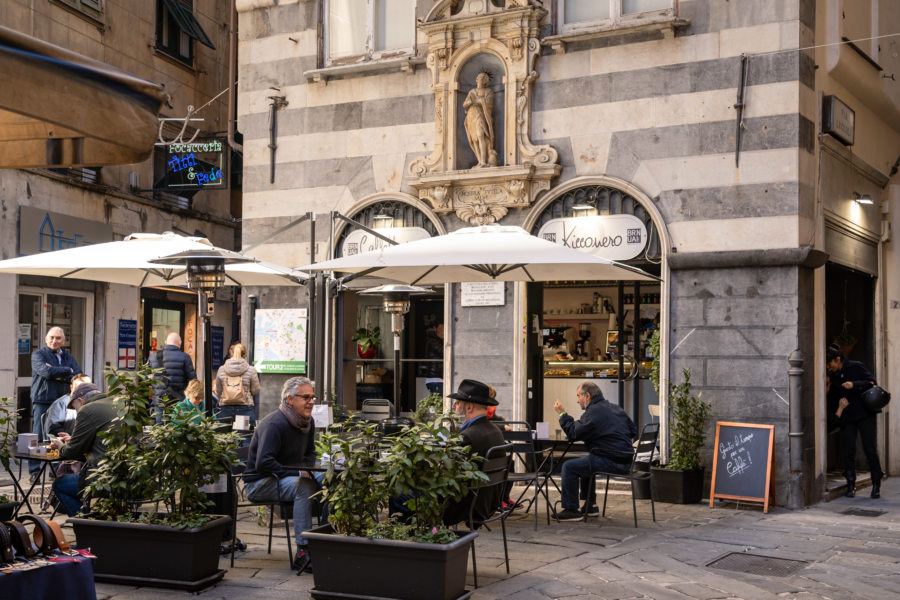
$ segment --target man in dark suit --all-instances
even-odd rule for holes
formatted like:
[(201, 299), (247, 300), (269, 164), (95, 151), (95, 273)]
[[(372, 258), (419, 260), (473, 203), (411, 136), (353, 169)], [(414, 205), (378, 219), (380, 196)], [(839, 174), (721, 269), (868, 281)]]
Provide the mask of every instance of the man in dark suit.
[[(487, 417), (487, 409), (498, 404), (497, 400), (491, 397), (489, 386), (479, 381), (466, 379), (461, 382), (457, 391), (448, 396), (454, 400), (453, 408), (463, 421), (460, 429), (460, 433), (466, 444), (472, 447), (473, 453), (484, 458), (490, 448), (506, 444), (502, 433)], [(471, 494), (457, 502), (451, 503), (444, 511), (444, 522), (448, 525), (457, 523), (467, 518)], [(478, 506), (475, 511), (480, 514), (486, 514), (490, 510), (485, 506)], [(491, 502), (491, 497), (479, 498), (479, 504)]]
[[(34, 351), (31, 356), (32, 374), (31, 396), (32, 408), (32, 432), (38, 435), (38, 439), (43, 439), (46, 434), (43, 429), (43, 419), (53, 402), (70, 391), (70, 383), (73, 376), (82, 371), (73, 355), (62, 348), (66, 340), (65, 332), (59, 327), (51, 327), (46, 334), (46, 346)], [(39, 476), (41, 463), (36, 461), (30, 461), (29, 466), (32, 482)]]
[(826, 349), (826, 367), (828, 372), (827, 393), (839, 399), (836, 414), (840, 422), (840, 436), (843, 449), (843, 464), (847, 487), (845, 496), (854, 498), (856, 477), (855, 464), (857, 431), (861, 440), (870, 471), (872, 484), (871, 498), (880, 498), (880, 484), (883, 474), (876, 448), (877, 412), (868, 411), (861, 399), (863, 393), (875, 385), (875, 379), (863, 363), (851, 360), (845, 360), (839, 348), (833, 345)]

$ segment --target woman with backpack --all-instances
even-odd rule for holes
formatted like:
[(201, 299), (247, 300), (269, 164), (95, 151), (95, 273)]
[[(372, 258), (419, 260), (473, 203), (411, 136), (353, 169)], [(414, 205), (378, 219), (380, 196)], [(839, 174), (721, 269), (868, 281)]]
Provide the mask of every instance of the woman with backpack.
[(235, 416), (242, 415), (249, 416), (250, 423), (255, 426), (256, 416), (254, 398), (260, 391), (259, 377), (254, 367), (249, 364), (246, 359), (247, 351), (244, 345), (237, 343), (232, 347), (231, 355), (218, 370), (215, 385), (215, 390), (218, 400), (217, 419), (222, 420), (228, 419), (233, 422)]

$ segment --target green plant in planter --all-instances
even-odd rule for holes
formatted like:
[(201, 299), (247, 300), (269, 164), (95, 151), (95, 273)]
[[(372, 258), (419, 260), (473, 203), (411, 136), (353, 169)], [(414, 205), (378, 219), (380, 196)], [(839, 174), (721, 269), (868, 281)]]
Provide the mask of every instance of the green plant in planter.
[(415, 421), (419, 422), (432, 420), (444, 412), (444, 397), (437, 392), (433, 392), (424, 398), (420, 399), (413, 417)]
[[(397, 539), (442, 543), (456, 539), (456, 534), (443, 527), (442, 516), (444, 509), (450, 502), (461, 500), (476, 483), (487, 479), (480, 469), (481, 457), (470, 455), (470, 447), (463, 445), (461, 436), (452, 429), (453, 421), (441, 413), (437, 419), (402, 428), (401, 433), (377, 441), (373, 425), (367, 425), (346, 435), (327, 432), (319, 442), (320, 453), (335, 450), (334, 456), (343, 462), (343, 471), (332, 467), (325, 476), (320, 496), (328, 502), (331, 510), (331, 524), (336, 532), (362, 537)], [(401, 524), (392, 518), (376, 523), (377, 512), (387, 507), (389, 497), (397, 497), (411, 492), (415, 494), (405, 504), (414, 512), (409, 524)]]
[(380, 328), (376, 327), (370, 330), (370, 329), (364, 327), (356, 330), (354, 334), (351, 336), (351, 340), (357, 342), (359, 348), (362, 353), (367, 353), (372, 346), (377, 347), (381, 345), (380, 332)]
[(660, 371), (661, 367), (660, 358), (660, 329), (657, 327), (648, 341), (648, 346), (653, 358), (649, 377), (657, 394), (659, 393), (660, 379)]
[(844, 320), (843, 326), (841, 332), (835, 337), (833, 341), (840, 346), (851, 346), (857, 343), (857, 338), (850, 333), (849, 329), (850, 321)]
[(12, 456), (12, 448), (16, 441), (17, 434), (16, 429), (16, 420), (18, 416), (18, 410), (14, 408), (14, 399), (6, 397), (0, 397), (0, 463), (8, 472), (10, 467), (10, 463)]
[(696, 470), (701, 468), (701, 462), (700, 451), (704, 444), (705, 436), (704, 428), (711, 409), (710, 405), (700, 400), (699, 395), (695, 396), (691, 393), (690, 369), (683, 369), (684, 382), (680, 384), (672, 383), (668, 400), (671, 420), (670, 431), (671, 441), (669, 460), (665, 468), (687, 470)]
[[(102, 520), (151, 522), (171, 525), (178, 528), (199, 526), (211, 519), (203, 512), (208, 503), (199, 489), (202, 485), (213, 483), (233, 465), (240, 436), (235, 433), (217, 433), (215, 420), (204, 417), (194, 422), (190, 413), (176, 414), (168, 406), (160, 424), (153, 423), (149, 409), (156, 370), (144, 365), (136, 371), (107, 370), (108, 393), (114, 400), (118, 415), (107, 431), (101, 434), (107, 445), (107, 452), (89, 478), (86, 495), (93, 499), (88, 517)], [(136, 514), (136, 507), (145, 500), (161, 504), (168, 510), (164, 514), (146, 513)]]

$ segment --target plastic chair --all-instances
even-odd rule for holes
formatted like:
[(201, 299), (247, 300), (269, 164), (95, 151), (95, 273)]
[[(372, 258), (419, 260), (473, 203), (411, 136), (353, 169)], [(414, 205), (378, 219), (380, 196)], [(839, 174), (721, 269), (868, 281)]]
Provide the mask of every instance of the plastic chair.
[[(631, 486), (631, 491), (633, 510), (634, 524), (637, 528), (635, 490), (636, 480), (649, 480), (651, 475), (649, 471), (641, 471), (636, 468), (639, 455), (649, 455), (649, 461), (652, 465), (654, 454), (656, 450), (660, 427), (659, 423), (649, 423), (644, 426), (632, 453), (628, 472), (624, 474), (599, 471), (592, 471), (591, 475), (592, 481), (598, 476), (606, 478), (602, 516), (605, 516), (610, 479), (629, 482)], [(651, 494), (650, 498), (652, 517), (655, 523), (655, 505)], [(585, 521), (588, 515), (585, 514)]]
[[(243, 482), (243, 473), (249, 453), (249, 446), (238, 447), (237, 457), (240, 462), (237, 466), (233, 467), (229, 474), (230, 487), (234, 496), (232, 507), (231, 567), (234, 567), (234, 558), (237, 539), (237, 517), (238, 509), (259, 506), (268, 506), (270, 511), (267, 554), (271, 554), (274, 517), (276, 507), (281, 509), (285, 525), (285, 531), (289, 557), (289, 564), (292, 569), (294, 558), (291, 540), (293, 534), (290, 523), (291, 510), (285, 510), (285, 507), (291, 508), (293, 503), (276, 500), (268, 501), (252, 501), (246, 498)], [(277, 479), (273, 474), (272, 478)]]
[[(527, 512), (534, 506), (535, 522), (535, 529), (537, 529), (538, 522), (537, 503), (539, 495), (543, 495), (545, 500), (547, 525), (550, 525), (550, 503), (547, 485), (547, 480), (552, 469), (547, 468), (547, 463), (551, 455), (549, 450), (536, 450), (531, 429), (528, 423), (524, 421), (505, 421), (500, 424), (504, 440), (510, 443), (512, 456), (521, 460), (524, 467), (523, 472), (509, 471), (508, 481), (512, 483), (523, 482), (534, 487), (533, 497), (528, 500)], [(529, 490), (527, 486), (516, 499), (513, 505), (517, 505)], [(501, 426), (510, 426), (510, 431)]]
[[(510, 512), (500, 510), (505, 497), (507, 478), (512, 457), (512, 444), (499, 445), (488, 449), (480, 470), (488, 476), (488, 480), (479, 483), (472, 496), (465, 524), (472, 532), (488, 523), (500, 520), (502, 533), (507, 574), (509, 574), (509, 560), (505, 525), (505, 521)], [(472, 543), (472, 555), (474, 587), (478, 588), (475, 544)]]

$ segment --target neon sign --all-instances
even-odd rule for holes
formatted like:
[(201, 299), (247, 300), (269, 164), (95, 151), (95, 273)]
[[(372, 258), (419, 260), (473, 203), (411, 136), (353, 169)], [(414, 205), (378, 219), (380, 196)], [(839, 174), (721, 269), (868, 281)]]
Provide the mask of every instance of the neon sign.
[(227, 171), (225, 159), (227, 148), (223, 139), (216, 138), (185, 144), (172, 144), (166, 147), (164, 189), (184, 191), (193, 189), (197, 190), (205, 188), (223, 189), (227, 187)]

